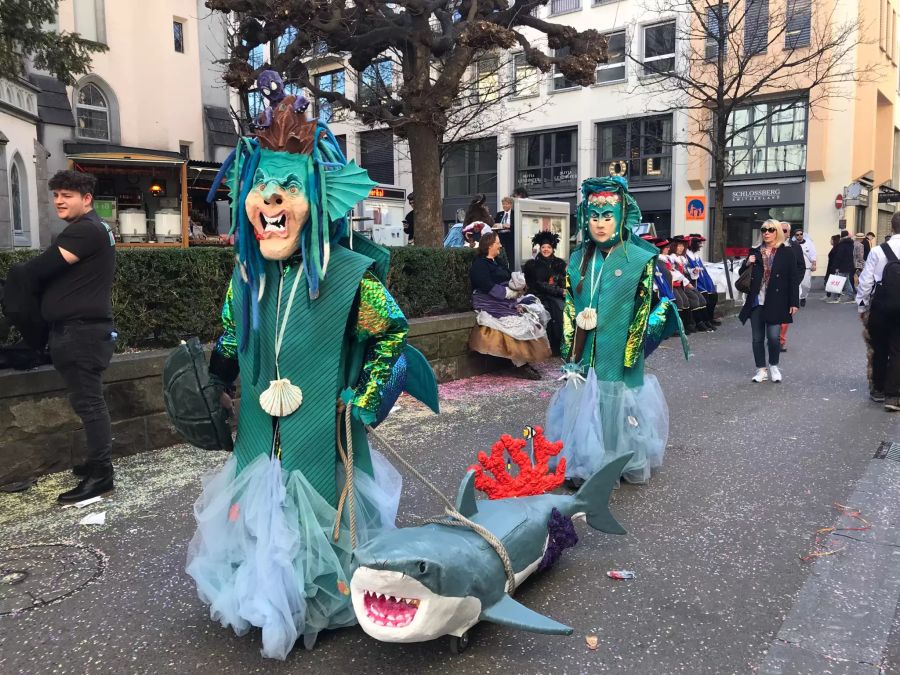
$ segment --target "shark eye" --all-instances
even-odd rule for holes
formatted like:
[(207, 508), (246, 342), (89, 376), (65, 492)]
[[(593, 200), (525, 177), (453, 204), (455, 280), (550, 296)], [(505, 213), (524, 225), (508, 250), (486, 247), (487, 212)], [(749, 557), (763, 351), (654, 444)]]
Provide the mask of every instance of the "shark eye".
[(426, 562), (421, 560), (418, 564), (419, 569), (420, 573), (424, 574), (425, 573), (427, 572), (428, 566)]

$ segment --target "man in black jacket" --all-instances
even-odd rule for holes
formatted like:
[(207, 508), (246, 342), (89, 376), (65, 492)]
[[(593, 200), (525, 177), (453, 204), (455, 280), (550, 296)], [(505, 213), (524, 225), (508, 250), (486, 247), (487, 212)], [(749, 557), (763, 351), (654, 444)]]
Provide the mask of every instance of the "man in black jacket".
[[(844, 286), (844, 291), (848, 296), (850, 301), (855, 301), (855, 288), (853, 279), (854, 275), (854, 241), (850, 236), (848, 230), (841, 230), (840, 235), (841, 237), (835, 249), (835, 253), (833, 261), (834, 273), (846, 277), (847, 280)], [(840, 294), (836, 294), (833, 299), (827, 301), (833, 304), (841, 302)]]
[(48, 249), (22, 266), (22, 272), (41, 297), (41, 315), (50, 326), (49, 347), (54, 366), (65, 381), (72, 407), (84, 424), (88, 454), (87, 463), (72, 468), (82, 479), (76, 488), (58, 496), (60, 502), (77, 502), (113, 490), (112, 446), (110, 417), (102, 389), (102, 377), (111, 360), (117, 335), (113, 329), (111, 294), (115, 270), (115, 241), (111, 229), (95, 214), (92, 204), (96, 180), (92, 175), (73, 171), (60, 171), (49, 180), (58, 216), (69, 224)]
[[(799, 277), (802, 281), (806, 271), (805, 257), (801, 247), (791, 240), (790, 227), (790, 223), (782, 221), (781, 227), (784, 237), (785, 246), (789, 248), (796, 258)], [(782, 353), (787, 351), (787, 335), (790, 324), (782, 323), (780, 331), (780, 345)]]

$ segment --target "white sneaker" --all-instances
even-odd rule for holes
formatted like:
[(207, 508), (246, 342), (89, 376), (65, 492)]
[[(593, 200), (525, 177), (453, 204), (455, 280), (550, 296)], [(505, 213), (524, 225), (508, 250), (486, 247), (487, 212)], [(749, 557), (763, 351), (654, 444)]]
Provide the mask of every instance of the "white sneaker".
[(756, 374), (752, 378), (752, 382), (760, 383), (769, 380), (769, 374), (766, 368), (758, 368)]
[(771, 365), (769, 368), (769, 374), (770, 378), (773, 383), (778, 383), (782, 382), (782, 375), (778, 367), (778, 366)]

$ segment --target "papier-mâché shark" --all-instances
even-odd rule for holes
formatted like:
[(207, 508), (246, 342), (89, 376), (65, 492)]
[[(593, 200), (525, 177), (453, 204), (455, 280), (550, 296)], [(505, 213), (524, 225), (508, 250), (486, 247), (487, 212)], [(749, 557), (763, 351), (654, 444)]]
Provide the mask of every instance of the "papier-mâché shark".
[[(510, 596), (503, 565), (497, 553), (480, 535), (468, 528), (430, 524), (385, 531), (355, 550), (350, 591), (357, 619), (366, 633), (383, 642), (419, 642), (447, 635), (460, 637), (481, 620), (524, 630), (550, 634), (571, 634), (573, 629), (524, 607)], [(539, 567), (548, 543), (548, 522), (554, 508), (567, 517), (583, 516), (592, 528), (611, 534), (626, 533), (607, 508), (609, 496), (623, 468), (631, 457), (630, 453), (612, 461), (584, 483), (574, 496), (550, 494), (493, 500), (475, 500), (474, 472), (470, 471), (461, 483), (456, 505), (458, 511), (499, 538), (508, 552), (518, 585)]]

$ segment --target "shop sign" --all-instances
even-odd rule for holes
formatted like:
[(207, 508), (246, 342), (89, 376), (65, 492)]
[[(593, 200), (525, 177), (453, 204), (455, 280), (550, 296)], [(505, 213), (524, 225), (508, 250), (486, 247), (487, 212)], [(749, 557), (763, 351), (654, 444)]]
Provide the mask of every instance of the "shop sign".
[(759, 185), (725, 185), (725, 203), (726, 207), (788, 205), (800, 205), (805, 203), (805, 182), (798, 183)]
[(839, 194), (835, 197), (835, 201), (834, 203), (835, 209), (839, 210), (843, 208), (844, 202), (843, 195)]
[(688, 221), (704, 221), (706, 214), (706, 196), (685, 196), (685, 219)]

